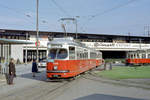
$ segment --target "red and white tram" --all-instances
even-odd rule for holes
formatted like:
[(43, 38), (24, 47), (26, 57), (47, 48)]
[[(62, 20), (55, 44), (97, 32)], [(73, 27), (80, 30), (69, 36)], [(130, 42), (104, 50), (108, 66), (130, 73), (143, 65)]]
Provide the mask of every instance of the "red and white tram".
[(146, 50), (140, 50), (127, 52), (126, 63), (126, 65), (137, 65), (150, 64), (150, 49)]
[(47, 69), (47, 78), (67, 78), (76, 76), (79, 74), (89, 70), (102, 64), (103, 59), (102, 58), (102, 53), (98, 51), (93, 50), (88, 48), (84, 45), (80, 43), (75, 41), (74, 39), (70, 37), (65, 37), (67, 38), (55, 38), (51, 41), (48, 44), (48, 52)]

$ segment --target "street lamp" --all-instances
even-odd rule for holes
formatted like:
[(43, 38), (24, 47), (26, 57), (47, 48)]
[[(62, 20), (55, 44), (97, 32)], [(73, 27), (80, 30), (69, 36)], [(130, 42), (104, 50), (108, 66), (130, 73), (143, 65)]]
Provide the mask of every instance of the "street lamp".
[(37, 62), (39, 62), (39, 54), (38, 50), (39, 42), (38, 43), (39, 39), (39, 29), (38, 16), (39, 8), (38, 10), (39, 6), (39, 0), (37, 0), (36, 7), (36, 15), (37, 13), (36, 18), (36, 29), (37, 35), (36, 42), (37, 54)]

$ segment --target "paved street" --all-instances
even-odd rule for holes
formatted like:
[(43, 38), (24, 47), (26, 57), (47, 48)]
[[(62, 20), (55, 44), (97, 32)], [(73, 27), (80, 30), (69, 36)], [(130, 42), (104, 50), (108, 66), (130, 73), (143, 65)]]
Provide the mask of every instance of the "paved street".
[(14, 85), (9, 85), (3, 84), (5, 85), (0, 85), (0, 100), (149, 100), (150, 96), (150, 90), (136, 87), (128, 86), (124, 85), (124, 86), (121, 85), (104, 82), (97, 80), (95, 80), (95, 77), (90, 75), (90, 74), (83, 75), (78, 78), (75, 80), (70, 82), (66, 81), (60, 82), (46, 82), (45, 72), (45, 68), (40, 68), (41, 73), (37, 73), (35, 78), (32, 78), (31, 69), (31, 64), (27, 65), (28, 66), (23, 65), (17, 66), (17, 77), (15, 80)]
[[(65, 100), (142, 100), (146, 99), (149, 100), (150, 96), (149, 97), (150, 91), (150, 90), (146, 90), (139, 88), (123, 86), (116, 85), (104, 83), (100, 81), (88, 79), (88, 78), (83, 77), (78, 80), (74, 82), (74, 84), (67, 89), (61, 96), (55, 98), (54, 100), (63, 100), (60, 98), (63, 98)], [(87, 75), (86, 77), (88, 77)]]

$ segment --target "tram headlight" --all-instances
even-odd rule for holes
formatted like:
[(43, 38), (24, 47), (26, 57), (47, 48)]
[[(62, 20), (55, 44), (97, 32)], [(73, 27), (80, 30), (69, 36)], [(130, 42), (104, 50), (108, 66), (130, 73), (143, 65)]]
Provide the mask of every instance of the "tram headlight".
[(56, 66), (54, 66), (54, 70), (57, 70), (59, 68)]

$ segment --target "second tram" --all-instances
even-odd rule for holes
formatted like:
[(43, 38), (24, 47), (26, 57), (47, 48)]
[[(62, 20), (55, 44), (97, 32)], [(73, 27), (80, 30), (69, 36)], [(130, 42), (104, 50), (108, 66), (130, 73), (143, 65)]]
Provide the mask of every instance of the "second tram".
[(102, 57), (102, 53), (98, 51), (88, 48), (84, 45), (79, 42), (76, 42), (73, 38), (69, 37), (65, 37), (67, 38), (55, 38), (51, 41), (48, 44), (48, 52), (47, 69), (47, 78), (67, 78), (76, 76), (79, 74), (89, 70), (93, 68), (101, 65), (103, 61)]
[(127, 65), (139, 65), (146, 64), (150, 64), (150, 49), (146, 50), (143, 50), (131, 51), (127, 53), (126, 64)]

